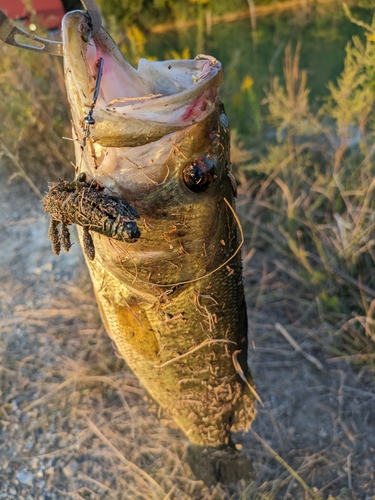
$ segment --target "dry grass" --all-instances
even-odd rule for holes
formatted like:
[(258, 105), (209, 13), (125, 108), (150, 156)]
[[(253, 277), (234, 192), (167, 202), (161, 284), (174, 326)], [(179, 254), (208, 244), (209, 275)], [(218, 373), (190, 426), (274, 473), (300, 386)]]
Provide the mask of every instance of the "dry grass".
[(290, 45), (286, 48), (284, 70), (285, 84), (275, 77), (267, 96), (270, 114), (269, 121), (275, 128), (275, 141), (269, 144), (259, 160), (245, 162), (239, 167), (245, 200), (240, 201), (245, 226), (251, 245), (262, 247), (269, 245), (280, 255), (287, 255), (292, 264), (284, 270), (299, 283), (302, 289), (315, 293), (316, 309), (332, 327), (329, 332), (336, 349), (343, 354), (369, 354), (374, 350), (374, 300), (375, 296), (374, 205), (374, 133), (372, 116), (375, 100), (373, 83), (375, 47), (374, 40), (374, 27), (367, 26), (368, 36), (365, 45), (357, 37), (348, 45), (344, 71), (336, 84), (330, 84), (331, 97), (317, 113), (312, 112), (309, 105), (306, 74), (299, 69), (299, 46), (293, 55)]
[[(80, 251), (54, 258), (45, 237), (47, 230), (39, 203), (22, 183), (6, 185), (10, 174), (1, 163), (0, 199), (2, 239), (0, 243), (0, 498), (201, 500), (372, 499), (375, 495), (374, 455), (375, 451), (373, 362), (375, 292), (374, 273), (373, 131), (375, 28), (367, 26), (368, 40), (364, 46), (357, 39), (348, 50), (345, 70), (338, 84), (331, 87), (332, 98), (316, 115), (310, 111), (306, 78), (299, 68), (299, 55), (288, 48), (285, 57), (285, 85), (274, 79), (268, 98), (271, 120), (275, 130), (275, 142), (260, 153), (235, 151), (241, 179), (238, 205), (245, 231), (244, 269), (250, 321), (251, 363), (264, 406), (259, 408), (253, 432), (237, 438), (253, 458), (257, 476), (254, 483), (208, 489), (194, 478), (185, 460), (187, 442), (165, 415), (152, 415), (140, 385), (115, 353), (102, 328)], [(66, 114), (59, 67), (38, 65), (39, 59), (21, 54), (15, 65), (7, 48), (0, 46), (1, 90), (9, 97), (0, 104), (4, 119), (3, 143), (37, 186), (68, 169), (59, 136), (66, 135)], [(32, 474), (31, 484), (19, 481), (21, 471)]]
[[(14, 164), (14, 158), (39, 188), (45, 188), (48, 180), (55, 176), (71, 175), (72, 170), (68, 158), (73, 158), (73, 148), (69, 141), (60, 140), (64, 136), (70, 136), (70, 128), (61, 60), (55, 57), (30, 52), (0, 43), (0, 111), (2, 118), (0, 152), (8, 164)], [(18, 167), (13, 175), (23, 175)]]

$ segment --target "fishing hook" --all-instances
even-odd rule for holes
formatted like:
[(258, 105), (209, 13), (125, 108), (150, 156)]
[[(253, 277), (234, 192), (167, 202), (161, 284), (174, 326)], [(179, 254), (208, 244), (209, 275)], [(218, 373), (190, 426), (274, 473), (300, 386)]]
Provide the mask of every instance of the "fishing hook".
[(90, 125), (95, 124), (95, 120), (92, 115), (98, 98), (99, 93), (104, 61), (101, 57), (98, 62), (98, 72), (91, 104), (88, 114), (83, 120), (85, 124), (83, 129), (84, 135), (83, 140), (81, 146), (82, 150), (86, 144), (86, 140), (90, 137)]

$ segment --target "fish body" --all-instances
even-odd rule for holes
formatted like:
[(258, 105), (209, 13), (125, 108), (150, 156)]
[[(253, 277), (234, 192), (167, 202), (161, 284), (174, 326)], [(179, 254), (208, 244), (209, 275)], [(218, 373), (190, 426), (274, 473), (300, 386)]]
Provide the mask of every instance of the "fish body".
[[(63, 22), (64, 67), (68, 99), (72, 114), (73, 136), (76, 146), (76, 175), (85, 174), (105, 187), (104, 193), (129, 203), (141, 217), (137, 221), (141, 235), (136, 242), (118, 241), (94, 230), (91, 235), (95, 249), (95, 259), (86, 258), (103, 322), (119, 353), (138, 377), (150, 395), (177, 423), (193, 445), (218, 449), (231, 445), (231, 432), (248, 428), (255, 417), (253, 383), (247, 363), (247, 321), (240, 253), (242, 234), (234, 206), (235, 184), (230, 169), (228, 120), (219, 97), (222, 69), (220, 63), (212, 58), (203, 56), (195, 60), (155, 62), (141, 60), (137, 71), (125, 61), (114, 42), (102, 28), (91, 39), (89, 18), (84, 12), (76, 11), (66, 15)], [(84, 235), (83, 227), (77, 227), (82, 241)]]

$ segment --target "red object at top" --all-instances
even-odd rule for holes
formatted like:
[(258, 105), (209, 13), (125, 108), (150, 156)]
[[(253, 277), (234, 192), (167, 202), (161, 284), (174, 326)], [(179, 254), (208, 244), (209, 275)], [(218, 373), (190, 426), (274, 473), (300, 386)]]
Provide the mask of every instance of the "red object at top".
[[(0, 0), (0, 7), (10, 19), (25, 19), (29, 20), (30, 16), (36, 12), (36, 14), (39, 18), (42, 26), (49, 29), (60, 28), (61, 26), (61, 20), (65, 13), (61, 0), (29, 0), (24, 2), (21, 0)], [(31, 12), (26, 5), (32, 5), (33, 10)]]

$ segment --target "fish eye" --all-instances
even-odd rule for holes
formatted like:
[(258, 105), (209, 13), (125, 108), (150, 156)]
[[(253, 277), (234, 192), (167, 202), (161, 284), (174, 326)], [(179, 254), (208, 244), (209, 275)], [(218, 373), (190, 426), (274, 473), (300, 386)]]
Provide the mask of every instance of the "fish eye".
[(81, 172), (77, 177), (77, 181), (80, 182), (85, 182), (87, 178), (86, 174), (85, 172)]
[(190, 191), (197, 193), (203, 193), (212, 187), (217, 177), (215, 173), (215, 164), (212, 158), (205, 155), (203, 155), (196, 159), (185, 167), (183, 171), (183, 181)]

